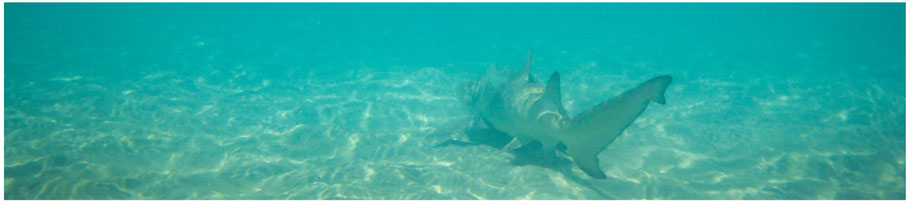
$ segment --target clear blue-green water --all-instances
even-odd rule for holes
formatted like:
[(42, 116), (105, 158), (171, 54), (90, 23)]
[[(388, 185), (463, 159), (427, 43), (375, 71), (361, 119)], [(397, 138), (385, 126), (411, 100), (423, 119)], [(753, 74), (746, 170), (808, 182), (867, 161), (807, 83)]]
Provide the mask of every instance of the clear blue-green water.
[[(906, 199), (905, 5), (901, 3), (843, 4), (288, 4), (4, 4), (4, 199)], [(460, 102), (454, 88), (480, 76), (490, 67), (520, 69), (529, 50), (534, 50), (532, 74), (541, 80), (558, 70), (562, 76), (562, 97), (568, 112), (574, 115), (660, 74), (675, 78), (666, 93), (667, 105), (654, 104), (599, 156), (606, 179), (592, 179), (571, 162), (554, 169), (517, 162), (519, 154), (489, 146), (434, 146), (446, 141), (470, 139), (472, 133), (458, 131), (471, 114)]]

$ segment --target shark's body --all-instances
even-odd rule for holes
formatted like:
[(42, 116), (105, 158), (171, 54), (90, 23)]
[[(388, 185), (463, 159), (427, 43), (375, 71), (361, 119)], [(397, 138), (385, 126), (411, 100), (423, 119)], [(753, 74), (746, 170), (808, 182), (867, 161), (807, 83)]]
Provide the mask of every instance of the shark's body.
[(672, 78), (668, 76), (656, 77), (622, 94), (596, 106), (573, 117), (568, 115), (561, 101), (559, 72), (551, 75), (546, 85), (540, 84), (530, 75), (531, 55), (529, 54), (525, 67), (517, 72), (502, 72), (491, 69), (484, 78), (472, 82), (461, 91), (466, 101), (473, 112), (491, 127), (515, 138), (506, 148), (513, 148), (524, 145), (536, 140), (542, 144), (542, 153), (551, 164), (556, 162), (556, 147), (561, 144), (566, 147), (566, 151), (584, 172), (595, 178), (605, 178), (605, 174), (600, 170), (597, 155), (629, 126), (646, 108), (651, 100), (664, 105), (664, 93)]

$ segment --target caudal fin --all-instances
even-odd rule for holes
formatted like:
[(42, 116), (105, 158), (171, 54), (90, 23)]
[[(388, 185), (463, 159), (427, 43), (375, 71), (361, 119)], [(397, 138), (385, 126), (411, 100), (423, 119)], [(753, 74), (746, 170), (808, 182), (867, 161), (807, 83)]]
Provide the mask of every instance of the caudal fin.
[(600, 169), (599, 162), (597, 158), (597, 152), (583, 152), (579, 153), (573, 154), (573, 159), (580, 168), (586, 173), (590, 176), (594, 178), (602, 179), (606, 178), (605, 173)]
[(646, 89), (643, 92), (648, 100), (656, 102), (662, 105), (664, 105), (666, 102), (664, 95), (665, 91), (668, 86), (672, 81), (672, 77), (665, 75), (663, 76), (659, 76), (647, 81), (638, 87), (642, 89)]
[(597, 155), (618, 137), (646, 109), (649, 101), (653, 101), (662, 104), (666, 103), (664, 95), (668, 85), (672, 82), (671, 76), (659, 76), (645, 82), (635, 88), (629, 90), (622, 94), (585, 111), (574, 117), (571, 121), (571, 125), (566, 134), (569, 138), (564, 141), (570, 154), (581, 169), (589, 175), (595, 178), (604, 178), (605, 174), (600, 169)]

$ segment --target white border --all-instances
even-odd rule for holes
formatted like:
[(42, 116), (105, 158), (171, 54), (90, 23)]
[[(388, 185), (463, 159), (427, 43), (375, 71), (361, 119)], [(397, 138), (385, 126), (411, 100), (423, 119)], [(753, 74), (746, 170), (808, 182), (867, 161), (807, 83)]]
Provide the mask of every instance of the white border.
[(854, 3), (895, 2), (906, 2), (906, 0), (885, 0), (863, 1), (835, 0), (805, 0), (797, 1), (775, 0), (747, 0), (737, 1), (715, 0), (292, 0), (282, 1), (266, 0), (262, 1), (248, 0), (159, 0), (155, 1), (143, 0), (122, 0), (118, 1), (110, 0), (81, 0), (77, 1), (59, 0), (4, 0), (4, 2), (63, 2), (67, 3), (80, 2), (163, 2), (238, 2), (263, 3), (268, 2), (276, 3), (297, 2), (314, 2), (337, 3), (362, 2), (420, 2), (443, 3), (450, 3), (497, 2), (531, 3), (540, 2), (565, 3), (586, 3), (609, 2), (644, 3), (653, 2), (678, 3), (737, 3), (760, 2), (797, 3), (804, 2), (813, 3), (831, 2)]

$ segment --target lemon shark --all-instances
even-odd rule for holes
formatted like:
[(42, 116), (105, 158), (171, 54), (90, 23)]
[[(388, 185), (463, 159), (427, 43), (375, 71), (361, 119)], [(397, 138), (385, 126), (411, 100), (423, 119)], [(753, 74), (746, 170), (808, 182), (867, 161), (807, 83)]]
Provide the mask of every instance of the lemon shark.
[(664, 105), (665, 101), (664, 93), (673, 79), (669, 76), (659, 76), (651, 79), (634, 88), (574, 116), (568, 115), (562, 103), (560, 91), (560, 76), (558, 72), (553, 73), (545, 84), (541, 84), (530, 74), (531, 62), (531, 52), (529, 52), (525, 66), (517, 72), (499, 71), (492, 66), (483, 78), (462, 85), (459, 93), (474, 115), (488, 126), (514, 137), (503, 149), (510, 149), (524, 146), (535, 140), (541, 142), (543, 159), (552, 166), (556, 166), (557, 147), (564, 148), (566, 152), (584, 172), (595, 178), (607, 177), (600, 169), (597, 155), (616, 139), (629, 126), (638, 118), (652, 101)]

